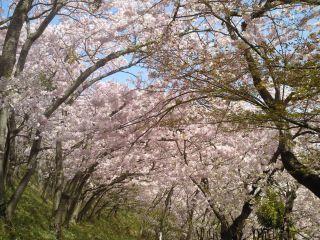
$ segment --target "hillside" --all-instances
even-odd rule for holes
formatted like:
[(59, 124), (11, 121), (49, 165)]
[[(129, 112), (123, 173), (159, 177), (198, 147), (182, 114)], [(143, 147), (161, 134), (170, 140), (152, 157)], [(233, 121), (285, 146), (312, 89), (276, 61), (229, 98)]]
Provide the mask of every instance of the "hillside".
[[(10, 229), (6, 227), (3, 221), (0, 221), (0, 240), (7, 240), (12, 239), (19, 240), (56, 240), (54, 232), (49, 228), (49, 221), (51, 210), (51, 203), (47, 202), (47, 204), (40, 196), (40, 194), (35, 185), (31, 185), (27, 190), (19, 206), (16, 217), (13, 222), (14, 227)], [(63, 231), (63, 240), (86, 240), (90, 239), (99, 240), (133, 240), (138, 239), (138, 236), (140, 227), (138, 218), (134, 213), (120, 212), (116, 216), (108, 217), (104, 216), (91, 222), (82, 224), (71, 225), (69, 229)]]

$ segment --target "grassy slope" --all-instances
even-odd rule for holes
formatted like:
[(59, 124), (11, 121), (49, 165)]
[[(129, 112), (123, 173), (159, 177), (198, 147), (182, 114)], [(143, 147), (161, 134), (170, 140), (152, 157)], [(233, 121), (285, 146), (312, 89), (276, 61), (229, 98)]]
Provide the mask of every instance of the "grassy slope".
[[(16, 217), (14, 220), (14, 229), (10, 230), (6, 229), (4, 223), (0, 219), (0, 240), (52, 240), (56, 239), (53, 231), (49, 230), (49, 221), (51, 210), (50, 204), (46, 203), (42, 200), (38, 191), (35, 186), (31, 186), (27, 190), (22, 199), (18, 208)], [(62, 239), (69, 240), (136, 240), (140, 226), (138, 218), (132, 213), (127, 213), (121, 212), (116, 217), (106, 218), (102, 218), (90, 223), (86, 223), (78, 225), (73, 225), (68, 229), (63, 231), (64, 238)]]

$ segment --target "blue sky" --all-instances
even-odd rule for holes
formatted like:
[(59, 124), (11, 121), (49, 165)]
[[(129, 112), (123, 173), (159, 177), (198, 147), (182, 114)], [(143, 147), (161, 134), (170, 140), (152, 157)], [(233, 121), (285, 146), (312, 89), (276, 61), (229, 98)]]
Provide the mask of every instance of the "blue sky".
[[(128, 83), (129, 87), (134, 87), (133, 85), (127, 82), (127, 80), (134, 79), (134, 76), (132, 75), (137, 75), (141, 77), (142, 77), (143, 80), (146, 80), (147, 76), (147, 72), (146, 69), (143, 68), (138, 66), (134, 66), (129, 69), (125, 70), (125, 72), (119, 72), (110, 76), (106, 78), (105, 77), (106, 81), (111, 81), (119, 83)], [(127, 72), (129, 73), (126, 73)]]
[(5, 16), (4, 17), (8, 15), (8, 11), (9, 5), (8, 6), (9, 2), (6, 0), (0, 0), (0, 7), (2, 8), (3, 12), (2, 11), (1, 16)]

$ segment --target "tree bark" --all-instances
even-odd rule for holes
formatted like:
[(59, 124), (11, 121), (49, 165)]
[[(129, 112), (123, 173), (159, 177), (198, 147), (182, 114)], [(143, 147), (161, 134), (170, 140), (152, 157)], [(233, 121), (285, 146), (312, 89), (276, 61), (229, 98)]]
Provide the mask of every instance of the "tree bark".
[(63, 5), (59, 0), (55, 0), (53, 4), (52, 10), (50, 12), (47, 17), (43, 20), (38, 28), (34, 33), (29, 35), (26, 40), (22, 47), (19, 57), (16, 69), (15, 75), (17, 75), (21, 72), (23, 71), (28, 54), (34, 42), (39, 38), (56, 15), (63, 6)]
[(17, 129), (16, 125), (15, 112), (11, 107), (8, 125), (7, 145), (5, 165), (5, 185), (8, 187), (13, 187), (12, 180), (14, 173), (14, 167), (16, 163), (17, 158), (16, 151), (16, 134), (21, 130)]
[(172, 186), (169, 190), (167, 196), (165, 200), (165, 208), (160, 218), (159, 229), (158, 228), (156, 239), (158, 239), (165, 240), (166, 238), (165, 221), (166, 217), (168, 213), (171, 202), (172, 194), (173, 196), (174, 186)]
[(8, 130), (7, 126), (8, 114), (7, 108), (4, 108), (0, 109), (0, 216), (4, 216), (5, 214), (6, 197), (5, 184), (5, 175), (6, 177), (5, 168), (6, 164), (5, 162), (5, 158), (6, 146)]
[(63, 158), (62, 143), (60, 139), (57, 139), (56, 142), (56, 147), (55, 166), (56, 164), (55, 173), (55, 188), (53, 204), (53, 214), (51, 215), (55, 216), (56, 215), (55, 213), (58, 209), (62, 194), (63, 188), (64, 177), (63, 174)]
[(253, 210), (253, 207), (249, 200), (243, 204), (241, 213), (240, 214), (232, 223), (229, 227), (225, 228), (223, 232), (221, 232), (221, 239), (226, 240), (241, 240), (243, 235), (243, 231), (245, 224), (246, 219), (248, 218)]
[(313, 171), (308, 167), (300, 163), (293, 152), (293, 145), (294, 145), (292, 137), (288, 130), (280, 130), (280, 134), (279, 145), (281, 153), (281, 159), (285, 169), (287, 170), (289, 174), (293, 177), (301, 184), (307, 188), (312, 192), (320, 199), (320, 175), (316, 172)]
[(37, 165), (37, 156), (40, 150), (40, 146), (41, 144), (42, 138), (39, 131), (37, 131), (36, 135), (36, 139), (34, 140), (31, 148), (29, 157), (28, 162), (27, 170), (25, 174), (19, 183), (7, 206), (6, 211), (6, 222), (11, 223), (19, 200), (20, 200), (22, 195), (26, 188), (32, 176), (36, 169)]
[(53, 227), (56, 233), (57, 240), (63, 239), (62, 238), (62, 227), (64, 215), (66, 211), (68, 203), (70, 196), (66, 194), (63, 192), (61, 195), (60, 199), (59, 204), (56, 211), (54, 212), (53, 221), (52, 227)]
[(295, 238), (294, 234), (295, 235), (292, 231), (292, 229), (294, 226), (292, 216), (292, 214), (294, 202), (296, 198), (296, 189), (291, 189), (286, 192), (285, 207), (284, 216), (284, 220), (282, 230), (282, 239), (287, 240), (294, 240)]
[(32, 4), (33, 0), (20, 0), (17, 4), (12, 16), (12, 19), (9, 24), (4, 43), (2, 50), (2, 56), (0, 56), (0, 78), (4, 76), (9, 78), (12, 73), (16, 60), (17, 49), (20, 36), (22, 27), (27, 17), (28, 12)]
[(193, 202), (191, 208), (191, 209), (188, 210), (188, 216), (187, 223), (188, 227), (187, 231), (187, 235), (185, 239), (186, 240), (190, 240), (192, 239), (193, 229), (193, 219), (195, 206)]
[(92, 207), (97, 200), (103, 195), (106, 190), (104, 189), (102, 189), (102, 190), (94, 192), (90, 197), (88, 201), (86, 201), (85, 205), (83, 207), (79, 212), (77, 219), (77, 222), (79, 222), (83, 221), (86, 215)]
[(80, 198), (83, 188), (87, 182), (87, 181), (91, 176), (91, 174), (95, 171), (95, 167), (99, 164), (98, 163), (94, 163), (85, 170), (85, 172), (81, 173), (80, 173), (78, 178), (75, 182), (74, 184), (73, 191), (70, 192), (70, 197), (68, 209), (66, 213), (66, 216), (64, 221), (64, 225), (68, 227), (73, 215)]
[[(101, 211), (106, 207), (108, 203), (107, 202), (102, 204), (99, 203), (101, 203), (107, 190), (102, 194), (101, 194), (99, 198), (96, 200), (94, 205), (93, 206), (89, 216), (88, 215), (88, 219), (92, 219), (96, 216), (99, 216)], [(99, 207), (100, 204), (100, 208)]]

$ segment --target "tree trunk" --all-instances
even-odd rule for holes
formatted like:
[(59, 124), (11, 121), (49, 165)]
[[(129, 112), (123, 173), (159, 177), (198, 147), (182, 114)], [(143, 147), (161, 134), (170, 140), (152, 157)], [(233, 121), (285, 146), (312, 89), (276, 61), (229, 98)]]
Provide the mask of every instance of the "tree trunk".
[(18, 130), (17, 132), (16, 126), (15, 111), (11, 107), (8, 125), (8, 129), (7, 148), (6, 152), (7, 152), (6, 156), (5, 169), (5, 185), (8, 187), (13, 187), (12, 179), (14, 174), (14, 167), (16, 163), (17, 156), (16, 155), (16, 134), (20, 131)]
[(233, 233), (229, 226), (221, 226), (221, 232), (220, 237), (221, 235), (221, 240), (239, 240), (236, 238), (234, 238)]
[[(77, 172), (73, 178), (69, 181), (68, 181), (63, 190), (60, 196), (59, 202), (54, 204), (56, 208), (57, 209), (53, 211), (52, 219), (53, 219), (52, 227), (56, 230), (57, 236), (61, 229), (63, 223), (64, 221), (66, 211), (67, 212), (71, 196), (71, 195), (74, 191), (75, 188), (78, 181), (81, 176), (81, 172)], [(59, 198), (55, 198), (56, 201)]]
[[(221, 225), (221, 239), (224, 240), (241, 240), (243, 235), (243, 230), (245, 226), (245, 222), (253, 211), (253, 205), (251, 204), (250, 199), (246, 201), (245, 201), (242, 207), (241, 213), (235, 218), (231, 224), (232, 225), (227, 225), (225, 224)], [(254, 189), (249, 193), (251, 196), (255, 196), (255, 189)]]
[(77, 223), (78, 217), (81, 210), (82, 204), (83, 204), (81, 200), (79, 202), (78, 200), (75, 206), (74, 210), (71, 216), (70, 222), (73, 223)]
[(63, 6), (62, 1), (61, 2), (58, 0), (53, 1), (53, 6), (51, 11), (41, 23), (37, 30), (32, 34), (30, 34), (24, 43), (21, 49), (17, 65), (16, 66), (16, 70), (15, 75), (17, 75), (21, 72), (23, 71), (27, 57), (33, 43), (39, 38), (56, 15)]
[(102, 196), (96, 203), (89, 217), (90, 218), (91, 218), (95, 215), (98, 219), (101, 217), (103, 211), (110, 203), (111, 202), (107, 201), (101, 204), (101, 205), (98, 209), (98, 204), (100, 203), (103, 198), (103, 194)]
[(42, 197), (44, 201), (51, 196), (53, 196), (53, 199), (55, 199), (54, 196), (55, 192), (55, 188), (56, 184), (55, 182), (56, 180), (54, 176), (52, 176), (56, 174), (51, 172), (50, 172), (48, 177), (43, 180), (43, 183), (41, 197)]
[(172, 186), (168, 192), (167, 196), (165, 200), (165, 208), (161, 216), (160, 220), (159, 229), (156, 233), (157, 233), (157, 239), (165, 240), (166, 233), (165, 224), (165, 220), (169, 210), (169, 208), (171, 204), (171, 198), (173, 194), (174, 188), (174, 186)]
[(52, 219), (53, 219), (52, 227), (54, 228), (57, 236), (57, 239), (61, 239), (62, 233), (62, 227), (66, 217), (67, 217), (67, 214), (71, 199), (72, 195), (76, 190), (77, 185), (81, 178), (82, 174), (82, 172), (78, 171), (75, 175), (65, 186), (59, 198), (55, 195), (55, 200), (59, 200), (59, 201), (55, 203), (56, 209), (53, 213)]
[(320, 178), (319, 174), (318, 174), (308, 167), (299, 162), (294, 154), (292, 149), (294, 144), (290, 132), (287, 130), (280, 130), (280, 135), (279, 144), (281, 155), (281, 159), (285, 169), (289, 172), (289, 174), (297, 180), (301, 184), (307, 188), (315, 194), (320, 199)]
[(12, 19), (9, 24), (4, 43), (2, 50), (2, 56), (0, 56), (0, 80), (2, 76), (7, 77), (11, 76), (16, 61), (17, 49), (20, 36), (22, 27), (26, 19), (29, 10), (33, 1), (31, 0), (20, 0), (17, 4), (12, 16)]
[[(63, 194), (63, 180), (64, 182), (63, 173), (63, 155), (62, 144), (61, 140), (57, 138), (56, 143), (55, 169), (54, 199), (53, 201), (52, 222), (51, 227), (55, 230), (57, 239), (61, 239), (62, 235), (62, 222), (64, 210), (66, 208), (66, 204), (68, 200), (68, 196), (64, 195)], [(48, 183), (50, 180), (49, 178)]]
[(59, 204), (56, 211), (54, 213), (52, 226), (56, 233), (57, 240), (63, 239), (62, 238), (62, 227), (64, 215), (66, 211), (68, 203), (70, 196), (66, 194), (63, 192), (61, 195), (60, 199)]
[(77, 222), (80, 222), (84, 220), (85, 216), (96, 202), (99, 197), (105, 192), (101, 191), (96, 191), (98, 192), (94, 192), (90, 197), (88, 201), (86, 201), (85, 205), (83, 207), (79, 212), (77, 219)]
[(85, 172), (80, 172), (74, 182), (70, 192), (70, 198), (67, 212), (66, 213), (65, 222), (64, 220), (64, 225), (68, 227), (73, 215), (82, 193), (83, 188), (87, 182), (87, 180), (92, 176), (90, 175), (94, 172), (96, 165), (97, 167), (98, 163), (94, 163), (85, 170)]
[(190, 240), (192, 239), (193, 227), (193, 220), (194, 210), (194, 206), (191, 207), (193, 208), (189, 211), (188, 216), (188, 226), (187, 235), (185, 239), (186, 240)]
[(105, 194), (106, 194), (107, 190), (105, 190), (95, 202), (94, 206), (92, 208), (90, 215), (89, 214), (88, 219), (92, 219), (96, 216), (99, 216), (100, 212), (107, 206), (108, 202), (104, 203), (100, 205), (100, 209), (99, 206), (99, 205), (103, 199)]
[(28, 162), (28, 166), (27, 170), (25, 174), (19, 183), (19, 184), (11, 198), (7, 206), (6, 211), (6, 222), (11, 223), (18, 203), (28, 184), (32, 176), (36, 169), (37, 165), (37, 156), (40, 150), (40, 146), (41, 144), (42, 138), (39, 131), (37, 131), (35, 140), (34, 140), (31, 148), (29, 157)]
[(282, 231), (281, 236), (282, 234), (282, 239), (287, 240), (294, 240), (295, 238), (293, 231), (292, 233), (292, 229), (294, 226), (292, 216), (291, 217), (294, 203), (294, 201), (296, 198), (296, 189), (291, 189), (286, 192), (285, 210), (284, 213), (284, 219), (283, 226), (281, 230)]
[(0, 108), (0, 216), (4, 217), (5, 213), (6, 198), (5, 183), (5, 175), (6, 177), (5, 168), (5, 164), (6, 166), (5, 159), (6, 146), (8, 130), (7, 125), (8, 116), (8, 112), (6, 108), (2, 108), (1, 110)]
[(54, 212), (58, 210), (58, 208), (60, 201), (63, 189), (63, 180), (64, 182), (63, 175), (63, 158), (62, 143), (60, 139), (57, 139), (56, 142), (56, 147), (55, 166), (56, 164), (55, 173), (55, 188), (53, 204), (53, 216), (55, 215)]

